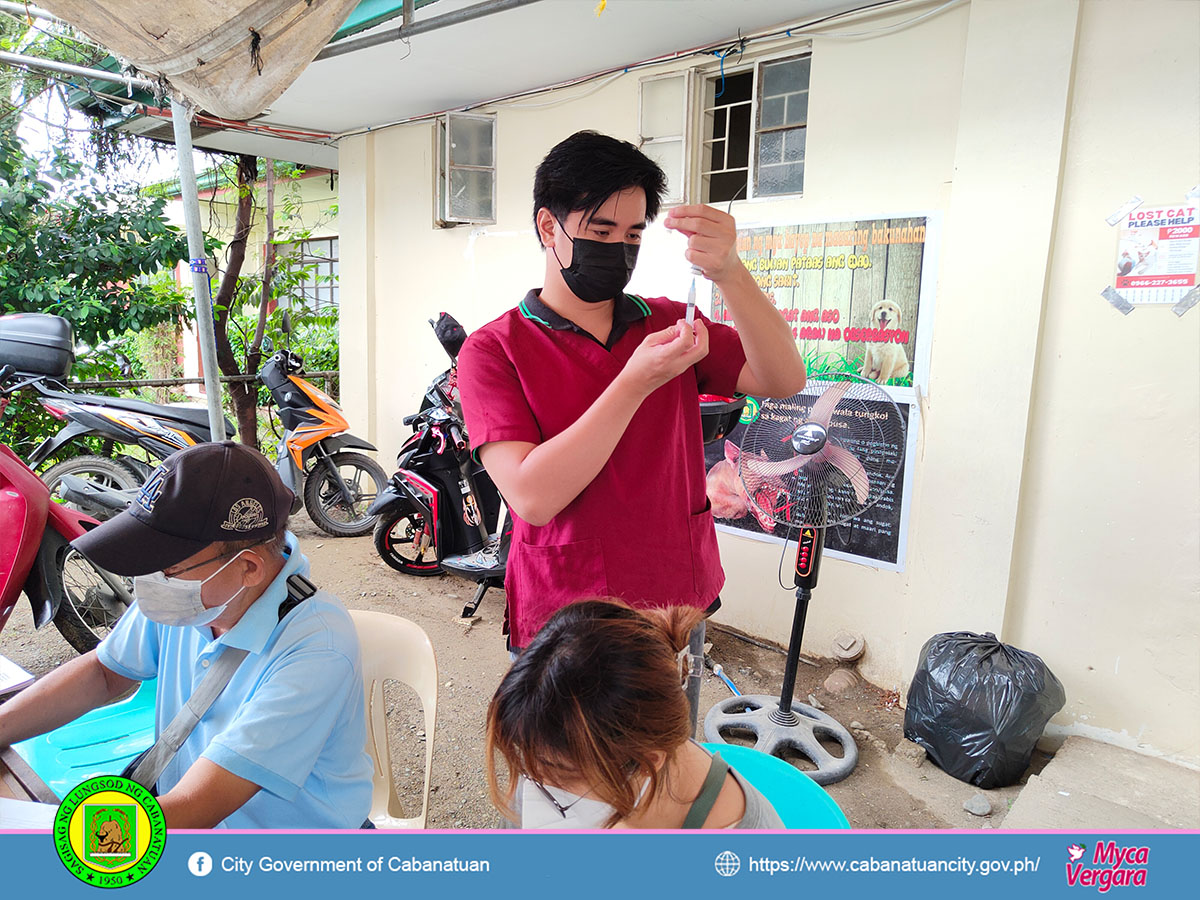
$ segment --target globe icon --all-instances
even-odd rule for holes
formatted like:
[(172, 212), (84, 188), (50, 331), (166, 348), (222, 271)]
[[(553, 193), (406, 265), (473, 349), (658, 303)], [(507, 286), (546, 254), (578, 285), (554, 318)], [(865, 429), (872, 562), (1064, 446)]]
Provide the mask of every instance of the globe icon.
[(736, 874), (740, 869), (740, 859), (736, 854), (728, 850), (724, 850), (716, 856), (714, 865), (716, 870), (721, 876), (730, 877)]

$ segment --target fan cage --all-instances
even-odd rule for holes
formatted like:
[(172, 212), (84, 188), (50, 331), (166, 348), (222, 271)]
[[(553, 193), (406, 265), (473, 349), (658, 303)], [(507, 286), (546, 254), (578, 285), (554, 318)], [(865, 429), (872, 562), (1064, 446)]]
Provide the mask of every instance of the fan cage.
[[(764, 402), (758, 418), (745, 429), (739, 457), (739, 474), (751, 503), (763, 514), (783, 526), (831, 527), (844, 524), (878, 503), (893, 485), (903, 461), (906, 425), (894, 400), (876, 383), (855, 377), (844, 377), (837, 381), (813, 379), (798, 395)], [(858, 491), (844, 467), (854, 468), (837, 449), (812, 454), (816, 459), (793, 471), (776, 474), (767, 463), (800, 462), (791, 438), (797, 426), (813, 421), (818, 398), (835, 389), (842, 392), (831, 411), (817, 406), (818, 421), (823, 411), (828, 413), (826, 446), (846, 451), (863, 466), (865, 485), (860, 475)]]

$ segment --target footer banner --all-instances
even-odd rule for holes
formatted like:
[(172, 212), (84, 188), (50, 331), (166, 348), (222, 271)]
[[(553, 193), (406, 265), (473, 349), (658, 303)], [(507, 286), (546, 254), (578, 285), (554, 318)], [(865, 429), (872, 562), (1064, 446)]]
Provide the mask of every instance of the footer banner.
[(232, 898), (279, 896), (328, 900), (364, 896), (452, 898), (637, 898), (695, 892), (700, 896), (764, 893), (804, 896), (815, 890), (888, 891), (887, 897), (968, 896), (972, 898), (1117, 897), (1179, 897), (1193, 894), (1200, 838), (1197, 832), (1104, 833), (1100, 832), (645, 832), (565, 833), (504, 831), (486, 832), (156, 832), (152, 816), (139, 816), (136, 806), (114, 802), (93, 811), (78, 835), (50, 832), (0, 832), (0, 884), (4, 898), (90, 896), (107, 889), (129, 896)]

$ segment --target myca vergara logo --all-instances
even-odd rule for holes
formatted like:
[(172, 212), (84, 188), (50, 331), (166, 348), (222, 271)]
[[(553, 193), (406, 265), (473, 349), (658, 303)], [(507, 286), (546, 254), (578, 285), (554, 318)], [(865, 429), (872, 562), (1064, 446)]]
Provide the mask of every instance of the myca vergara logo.
[(54, 821), (53, 836), (58, 856), (70, 872), (85, 883), (104, 888), (122, 887), (138, 881), (151, 871), (160, 859), (165, 845), (166, 829), (163, 813), (158, 801), (140, 784), (122, 777), (104, 776), (84, 781), (70, 792), (60, 806)]
[(1143, 846), (1120, 847), (1114, 841), (1096, 843), (1091, 854), (1087, 853), (1086, 845), (1076, 843), (1068, 847), (1068, 862), (1066, 868), (1067, 882), (1069, 886), (1093, 887), (1103, 894), (1116, 887), (1145, 886), (1147, 882), (1149, 847)]

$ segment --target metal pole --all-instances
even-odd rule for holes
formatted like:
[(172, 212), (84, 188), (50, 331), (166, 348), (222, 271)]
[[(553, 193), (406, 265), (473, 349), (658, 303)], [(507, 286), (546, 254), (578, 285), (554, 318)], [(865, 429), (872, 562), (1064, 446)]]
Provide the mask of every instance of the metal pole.
[(171, 107), (180, 176), (181, 193), (191, 269), (193, 277), (194, 298), (209, 419), (211, 439), (218, 442), (225, 439), (224, 415), (222, 410), (210, 284), (202, 230), (189, 120), (186, 109), (177, 99), (171, 98)]
[(63, 21), (51, 13), (39, 7), (21, 2), (10, 2), (10, 0), (0, 0), (0, 10), (8, 12), (19, 16), (23, 18), (28, 16), (37, 19), (43, 19), (57, 21)]
[(155, 82), (146, 79), (129, 76), (119, 72), (110, 72), (102, 69), (80, 66), (58, 61), (4, 51), (0, 51), (0, 63), (26, 68), (32, 68), (62, 73), (84, 78), (114, 82), (149, 90), (155, 89)]
[(355, 39), (347, 39), (328, 46), (317, 55), (314, 61), (327, 59), (453, 25), (538, 2), (540, 0), (489, 0), (469, 7), (372, 35)]
[(811, 596), (811, 590), (800, 586), (796, 593), (796, 603), (787, 659), (785, 665), (785, 672), (778, 709), (770, 711), (769, 717), (779, 725), (794, 725), (798, 720), (792, 709), (799, 657), (807, 610)]

